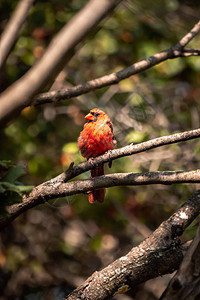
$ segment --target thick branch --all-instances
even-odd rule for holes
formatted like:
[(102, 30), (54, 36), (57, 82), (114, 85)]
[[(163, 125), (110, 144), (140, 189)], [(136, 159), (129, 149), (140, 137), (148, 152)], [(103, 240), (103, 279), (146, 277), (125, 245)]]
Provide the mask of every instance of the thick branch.
[(135, 286), (150, 279), (164, 274), (173, 272), (180, 264), (183, 258), (183, 253), (179, 238), (183, 232), (199, 214), (200, 208), (200, 191), (196, 191), (189, 200), (184, 203), (168, 220), (163, 222), (151, 235), (138, 246), (134, 248), (126, 255), (118, 259), (102, 270), (94, 273), (79, 287), (72, 292), (65, 300), (75, 300), (84, 299), (91, 300), (100, 300), (109, 299), (118, 293), (122, 293)]
[(156, 54), (148, 58), (134, 64), (128, 67), (117, 72), (112, 73), (89, 81), (70, 88), (53, 91), (41, 94), (36, 97), (32, 105), (39, 105), (47, 103), (55, 102), (60, 100), (67, 99), (81, 95), (89, 92), (93, 90), (115, 84), (119, 82), (124, 79), (148, 69), (170, 58), (170, 59), (180, 57), (187, 57), (193, 55), (200, 55), (200, 50), (195, 50), (191, 49), (187, 50), (183, 49), (189, 42), (200, 30), (200, 21), (191, 29), (191, 31), (182, 38), (179, 43), (174, 46)]
[[(200, 170), (194, 170), (186, 172), (182, 171), (163, 171), (140, 173), (118, 173), (100, 176), (91, 179), (87, 179), (69, 182), (69, 183), (56, 183), (44, 185), (40, 188), (34, 189), (31, 193), (29, 197), (25, 198), (24, 205), (28, 207), (30, 202), (32, 208), (34, 201), (42, 203), (51, 199), (68, 196), (85, 192), (96, 189), (127, 185), (134, 186), (138, 185), (161, 184), (170, 185), (168, 184), (187, 183), (200, 183)], [(16, 209), (19, 205), (22, 209), (22, 205), (16, 204)], [(11, 207), (14, 208), (14, 205)]]
[(99, 178), (82, 181), (71, 182), (66, 185), (61, 185), (65, 182), (84, 172), (89, 170), (100, 164), (125, 156), (127, 156), (138, 153), (161, 146), (188, 140), (200, 137), (200, 129), (198, 129), (161, 137), (142, 143), (135, 145), (132, 144), (125, 147), (113, 150), (90, 161), (85, 162), (73, 167), (73, 163), (67, 171), (48, 181), (41, 184), (34, 189), (28, 197), (24, 198), (23, 202), (17, 205), (14, 205), (9, 208), (9, 213), (6, 218), (0, 218), (0, 229), (6, 226), (18, 216), (25, 211), (48, 200), (56, 198), (83, 192), (105, 186), (105, 187), (117, 185), (136, 184), (155, 184), (157, 183), (166, 184), (189, 182), (199, 182), (199, 170), (187, 172), (162, 172), (156, 173), (156, 172), (141, 174), (120, 174), (116, 174), (104, 176), (99, 181)]
[(159, 300), (173, 300), (180, 299), (178, 300), (198, 299), (200, 295), (200, 224), (199, 226), (194, 239), (181, 264), (180, 268), (170, 282), (167, 288), (162, 296)]
[(1, 95), (0, 102), (0, 125), (4, 125), (9, 120), (18, 112), (25, 107), (31, 105), (31, 100), (34, 95), (42, 90), (42, 89), (52, 76), (56, 76), (63, 67), (66, 57), (71, 57), (71, 53), (74, 48), (107, 14), (114, 9), (121, 0), (90, 0), (82, 10), (76, 14), (74, 18), (64, 26), (62, 30), (57, 34), (40, 60), (21, 78), (10, 87)]
[(17, 38), (19, 30), (20, 30), (24, 22), (25, 21), (29, 11), (33, 4), (35, 0), (20, 0), (15, 10), (13, 15), (9, 21), (0, 39), (1, 40), (0, 47), (0, 69), (1, 69), (15, 42)]
[(169, 171), (163, 172), (132, 173), (119, 173), (96, 177), (91, 179), (74, 181), (67, 183), (56, 182), (51, 183), (49, 182), (42, 184), (35, 188), (33, 190), (28, 197), (24, 197), (23, 202), (19, 204), (14, 204), (8, 208), (8, 215), (4, 218), (0, 218), (0, 229), (4, 228), (18, 216), (29, 209), (52, 199), (64, 197), (73, 195), (105, 187), (110, 187), (124, 185), (129, 185), (133, 186), (137, 185), (158, 184), (163, 184), (167, 185), (177, 183), (200, 183), (200, 170), (193, 170), (195, 171), (182, 172), (184, 171), (170, 172)]

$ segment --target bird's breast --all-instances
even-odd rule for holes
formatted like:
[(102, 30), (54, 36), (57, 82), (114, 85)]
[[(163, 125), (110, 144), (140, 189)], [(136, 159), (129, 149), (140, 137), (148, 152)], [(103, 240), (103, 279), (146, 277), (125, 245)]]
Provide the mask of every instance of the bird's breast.
[(83, 131), (82, 131), (78, 140), (79, 149), (80, 149), (82, 155), (88, 159), (88, 158), (92, 157), (96, 157), (104, 153), (108, 150), (113, 149), (113, 134), (109, 126), (106, 121), (104, 122), (99, 123), (101, 124), (96, 124), (91, 122), (86, 124)]

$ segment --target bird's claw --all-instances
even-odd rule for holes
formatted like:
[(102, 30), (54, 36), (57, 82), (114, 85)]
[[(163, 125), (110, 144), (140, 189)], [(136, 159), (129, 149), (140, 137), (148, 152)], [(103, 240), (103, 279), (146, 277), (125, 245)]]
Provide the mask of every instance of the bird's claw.
[(94, 158), (92, 157), (91, 156), (88, 160), (89, 164), (90, 162), (93, 167), (94, 165), (94, 161), (93, 163)]
[(109, 157), (108, 165), (110, 169), (112, 165), (112, 160), (110, 156), (112, 151), (113, 150), (107, 150), (106, 153), (108, 153)]

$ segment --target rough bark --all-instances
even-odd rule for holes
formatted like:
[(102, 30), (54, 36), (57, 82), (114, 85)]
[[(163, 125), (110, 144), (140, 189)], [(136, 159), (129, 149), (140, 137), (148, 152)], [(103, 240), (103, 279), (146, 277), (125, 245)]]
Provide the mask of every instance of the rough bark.
[(175, 299), (184, 300), (189, 300), (200, 299), (200, 226), (199, 226), (194, 239), (181, 264), (180, 268), (170, 282), (167, 288), (159, 300), (177, 300)]
[(66, 297), (66, 300), (77, 300), (81, 299), (94, 300), (100, 300), (109, 299), (113, 296), (119, 293), (125, 293), (128, 289), (148, 280), (164, 274), (172, 272), (178, 268), (183, 258), (183, 250), (185, 250), (182, 246), (179, 238), (183, 232), (199, 214), (200, 210), (200, 189), (192, 195), (190, 199), (183, 204), (169, 219), (165, 221), (146, 239), (138, 246), (134, 248), (126, 255), (118, 259), (102, 270), (94, 273), (79, 287)]
[(30, 105), (34, 96), (38, 93), (42, 91), (46, 84), (60, 72), (66, 59), (68, 60), (76, 45), (78, 45), (95, 26), (117, 6), (120, 0), (90, 0), (83, 9), (78, 12), (62, 29), (55, 37), (52, 41), (42, 57), (27, 73), (1, 94), (0, 101), (0, 126), (4, 125), (20, 112), (23, 108)]
[(132, 173), (124, 174), (116, 174), (97, 177), (95, 179), (81, 180), (68, 183), (65, 184), (65, 182), (84, 172), (89, 170), (95, 167), (99, 164), (109, 162), (118, 158), (131, 155), (162, 146), (192, 139), (200, 137), (200, 129), (199, 129), (189, 131), (161, 137), (138, 144), (134, 145), (132, 144), (125, 147), (113, 150), (92, 160), (80, 164), (74, 167), (72, 163), (67, 171), (45, 182), (34, 188), (30, 195), (24, 197), (22, 203), (16, 204), (8, 208), (8, 216), (0, 218), (0, 229), (4, 228), (18, 216), (27, 210), (35, 206), (43, 203), (51, 199), (62, 197), (84, 192), (98, 188), (121, 185), (134, 185), (155, 184), (192, 183), (199, 183), (199, 170), (184, 172), (179, 171), (175, 172), (150, 172), (142, 174), (136, 174)]

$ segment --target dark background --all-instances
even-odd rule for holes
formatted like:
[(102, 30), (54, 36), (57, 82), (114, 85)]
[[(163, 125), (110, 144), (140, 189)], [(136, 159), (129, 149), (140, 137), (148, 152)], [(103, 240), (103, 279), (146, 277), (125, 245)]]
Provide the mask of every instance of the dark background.
[[(61, 299), (93, 273), (127, 252), (141, 241), (177, 208), (196, 189), (196, 185), (179, 184), (170, 186), (118, 187), (107, 189), (105, 204), (89, 204), (87, 195), (78, 195), (55, 200), (26, 212), (1, 233), (0, 240), (0, 299), (48, 299)], [(25, 184), (36, 185), (62, 172), (73, 160), (77, 164), (83, 160), (77, 149), (77, 139), (84, 123), (84, 116), (91, 108), (98, 107), (104, 110), (111, 118), (119, 148), (132, 142), (137, 143), (160, 136), (193, 129), (199, 128), (200, 70), (200, 57), (171, 59), (149, 70), (125, 80), (116, 85), (61, 102), (57, 105), (47, 105), (35, 108), (29, 107), (23, 110), (20, 116), (6, 127), (0, 134), (1, 145), (0, 152), (0, 159), (10, 160), (25, 167), (27, 173), (21, 180)], [(170, 0), (138, 1), (124, 1), (109, 18), (101, 23), (80, 46), (78, 51), (65, 68), (52, 89), (68, 87), (118, 70), (176, 44), (193, 26), (198, 21), (200, 5), (200, 1), (176, 1)], [(24, 74), (40, 57), (53, 37), (84, 5), (87, 1), (74, 0), (70, 1), (52, 0), (54, 1), (37, 1), (31, 10), (17, 42), (0, 75), (1, 90), (3, 90)], [(165, 147), (114, 161), (111, 169), (107, 168), (107, 172), (140, 172), (162, 170), (190, 170), (199, 168), (200, 148), (200, 140), (195, 140)], [(137, 288), (128, 295), (116, 296), (115, 299), (127, 300), (132, 299), (158, 299), (170, 278), (168, 275), (156, 280), (152, 280)], [(3, 30), (18, 1), (0, 0), (0, 29)], [(193, 238), (196, 226), (192, 224), (183, 236), (183, 241)], [(200, 40), (198, 35), (190, 44), (189, 48), (200, 48)], [(86, 173), (79, 178), (88, 178), (90, 173)]]

